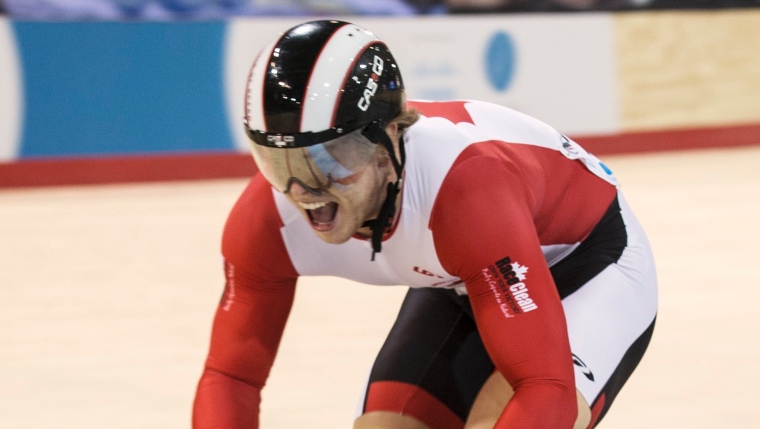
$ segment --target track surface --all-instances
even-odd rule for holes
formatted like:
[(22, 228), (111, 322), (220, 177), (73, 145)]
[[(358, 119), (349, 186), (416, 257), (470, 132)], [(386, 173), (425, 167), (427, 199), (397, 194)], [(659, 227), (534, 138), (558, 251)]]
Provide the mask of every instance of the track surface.
[[(242, 180), (0, 190), (0, 428), (35, 428), (189, 428), (191, 402), (205, 355), (213, 312), (223, 287), (219, 239), (226, 215), (246, 181)], [(757, 428), (760, 424), (760, 344), (757, 339), (760, 326), (760, 277), (757, 246), (760, 241), (760, 146), (730, 149), (603, 157), (622, 181), (625, 195), (649, 233), (658, 263), (661, 294), (659, 321), (649, 351), (600, 427), (621, 429), (660, 428)], [(403, 287), (370, 287), (332, 278), (309, 278), (302, 281), (275, 367), (264, 394), (262, 425), (265, 429), (350, 428), (363, 379), (391, 324), (404, 293)]]

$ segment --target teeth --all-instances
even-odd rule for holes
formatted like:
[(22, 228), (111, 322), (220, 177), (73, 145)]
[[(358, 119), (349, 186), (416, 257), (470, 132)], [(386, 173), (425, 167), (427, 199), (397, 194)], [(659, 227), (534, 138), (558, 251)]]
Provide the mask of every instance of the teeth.
[(308, 210), (314, 210), (325, 206), (329, 203), (325, 202), (320, 202), (310, 203), (300, 202), (299, 205), (305, 209)]

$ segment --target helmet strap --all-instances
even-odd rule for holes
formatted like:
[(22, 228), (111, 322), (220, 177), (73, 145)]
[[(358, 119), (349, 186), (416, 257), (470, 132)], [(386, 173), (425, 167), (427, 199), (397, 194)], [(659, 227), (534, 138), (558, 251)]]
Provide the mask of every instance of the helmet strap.
[(397, 176), (395, 183), (388, 183), (385, 201), (384, 201), (377, 218), (369, 220), (364, 222), (363, 226), (368, 227), (372, 230), (371, 242), (373, 251), (371, 261), (375, 261), (375, 254), (381, 252), (383, 235), (391, 229), (397, 208), (396, 203), (397, 197), (401, 190), (403, 182), (402, 174), (405, 163), (405, 149), (400, 135), (398, 143), (400, 159), (397, 159), (391, 139), (386, 133), (383, 121), (376, 121), (369, 124), (363, 132), (363, 135), (371, 141), (377, 144), (381, 144), (388, 152)]

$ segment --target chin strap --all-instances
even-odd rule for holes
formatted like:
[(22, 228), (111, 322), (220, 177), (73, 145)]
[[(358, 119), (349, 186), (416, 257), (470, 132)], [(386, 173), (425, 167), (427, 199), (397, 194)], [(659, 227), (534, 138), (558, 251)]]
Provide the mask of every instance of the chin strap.
[(373, 250), (371, 260), (375, 261), (375, 254), (381, 252), (383, 235), (392, 227), (393, 220), (396, 213), (396, 199), (401, 190), (403, 183), (402, 174), (405, 162), (405, 149), (403, 143), (399, 140), (398, 144), (400, 156), (400, 160), (396, 158), (395, 151), (391, 140), (385, 131), (384, 122), (380, 121), (369, 123), (362, 134), (371, 141), (377, 144), (381, 144), (388, 152), (397, 176), (396, 182), (387, 184), (386, 198), (381, 208), (377, 218), (369, 220), (364, 222), (363, 227), (369, 227), (372, 231), (371, 241)]

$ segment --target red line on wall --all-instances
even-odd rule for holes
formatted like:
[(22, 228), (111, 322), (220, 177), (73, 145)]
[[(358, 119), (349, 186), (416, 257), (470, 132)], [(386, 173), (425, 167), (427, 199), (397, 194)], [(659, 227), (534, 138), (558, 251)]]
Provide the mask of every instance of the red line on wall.
[(250, 153), (217, 153), (161, 155), (45, 159), (23, 160), (10, 163), (0, 164), (0, 187), (14, 187), (122, 183), (183, 180), (250, 177), (256, 172), (256, 167)]
[[(249, 153), (224, 152), (220, 153), (168, 154), (133, 156), (31, 159), (0, 164), (0, 188), (40, 186), (98, 184), (251, 177), (257, 170)], [(573, 136), (576, 141), (589, 151), (597, 155), (627, 154), (666, 151), (760, 145), (760, 124), (735, 126), (623, 133), (611, 135)]]
[(590, 152), (596, 155), (621, 154), (715, 148), (754, 145), (760, 145), (760, 124), (734, 126), (664, 130), (658, 131), (632, 132), (610, 135), (582, 136), (574, 136), (573, 139)]

